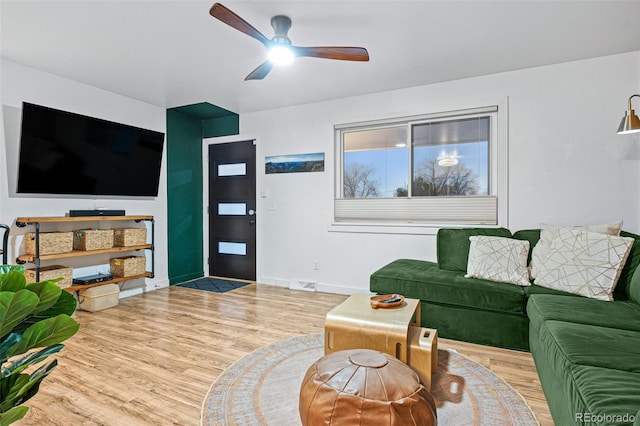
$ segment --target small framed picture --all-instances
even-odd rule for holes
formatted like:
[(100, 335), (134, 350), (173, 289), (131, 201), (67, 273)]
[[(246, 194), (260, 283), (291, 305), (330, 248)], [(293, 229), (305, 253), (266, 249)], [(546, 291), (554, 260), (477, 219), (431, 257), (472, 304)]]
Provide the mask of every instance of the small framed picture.
[(289, 173), (310, 172), (323, 172), (325, 162), (324, 157), (324, 153), (311, 153), (309, 154), (299, 154), (289, 155), (269, 156), (265, 157), (265, 174)]

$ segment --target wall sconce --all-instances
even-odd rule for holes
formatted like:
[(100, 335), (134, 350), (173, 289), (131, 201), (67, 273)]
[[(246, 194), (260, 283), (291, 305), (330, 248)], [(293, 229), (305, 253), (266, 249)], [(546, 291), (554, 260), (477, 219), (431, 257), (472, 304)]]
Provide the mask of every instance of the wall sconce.
[(629, 100), (628, 109), (625, 114), (620, 124), (618, 129), (617, 134), (628, 134), (633, 133), (640, 132), (640, 120), (632, 108), (632, 97), (640, 97), (640, 94), (635, 94), (631, 96), (630, 95)]

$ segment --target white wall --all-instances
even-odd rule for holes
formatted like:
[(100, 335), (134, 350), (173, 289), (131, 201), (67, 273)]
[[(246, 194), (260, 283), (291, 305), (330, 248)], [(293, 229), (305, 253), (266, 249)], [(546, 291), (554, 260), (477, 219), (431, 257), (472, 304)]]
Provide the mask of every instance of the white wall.
[[(14, 259), (21, 249), (22, 235), (33, 228), (16, 228), (14, 218), (22, 216), (63, 216), (71, 209), (92, 209), (99, 207), (114, 209), (124, 209), (128, 215), (151, 215), (155, 216), (156, 238), (155, 279), (146, 279), (146, 289), (150, 290), (168, 285), (167, 254), (167, 226), (166, 215), (167, 207), (166, 184), (166, 149), (164, 154), (158, 197), (143, 199), (131, 199), (43, 198), (29, 198), (13, 196), (9, 185), (15, 185), (16, 168), (19, 149), (19, 115), (22, 103), (24, 101), (162, 132), (166, 132), (166, 113), (165, 109), (31, 68), (3, 59), (0, 68), (0, 103), (2, 107), (2, 118), (0, 122), (0, 223), (12, 224), (10, 244), (10, 259)], [(108, 257), (88, 258), (65, 261), (69, 266), (78, 267), (97, 262), (108, 262)], [(126, 283), (141, 286), (142, 282)]]
[[(261, 150), (259, 164), (268, 155), (325, 152), (325, 173), (311, 173), (264, 175), (264, 168), (258, 177), (261, 190), (269, 195), (262, 200), (259, 252), (262, 274), (260, 282), (287, 285), (292, 280), (318, 281), (320, 290), (342, 292), (366, 292), (370, 273), (399, 257), (436, 260), (435, 235), (425, 235), (334, 232), (332, 203), (334, 195), (334, 145), (333, 126), (337, 124), (405, 116), (497, 104), (509, 98), (509, 208), (508, 227), (513, 230), (539, 227), (539, 223), (580, 224), (624, 220), (624, 230), (640, 233), (640, 195), (637, 190), (640, 179), (640, 139), (637, 134), (620, 136), (615, 133), (630, 94), (640, 92), (640, 51), (624, 54), (523, 70), (381, 93), (240, 115), (240, 132), (260, 134)], [(275, 202), (276, 210), (266, 211), (267, 201)], [(316, 259), (319, 270), (313, 268)]]

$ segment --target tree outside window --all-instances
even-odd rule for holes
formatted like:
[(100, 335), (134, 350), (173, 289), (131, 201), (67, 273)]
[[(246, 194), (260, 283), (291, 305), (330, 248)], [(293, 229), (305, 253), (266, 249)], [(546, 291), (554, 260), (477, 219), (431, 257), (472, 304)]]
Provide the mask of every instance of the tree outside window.
[(489, 159), (490, 119), (487, 115), (478, 117), (453, 119), (418, 123), (408, 123), (398, 126), (348, 131), (343, 132), (343, 198), (379, 198), (489, 195)]

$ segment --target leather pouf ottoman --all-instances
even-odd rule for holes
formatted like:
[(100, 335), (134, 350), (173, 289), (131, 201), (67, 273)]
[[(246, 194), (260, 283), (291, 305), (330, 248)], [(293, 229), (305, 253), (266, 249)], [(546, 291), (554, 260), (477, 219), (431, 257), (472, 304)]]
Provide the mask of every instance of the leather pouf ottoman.
[(327, 425), (341, 426), (382, 425), (420, 425), (429, 426), (437, 424), (435, 403), (429, 392), (420, 383), (417, 373), (393, 356), (377, 351), (365, 349), (356, 349), (334, 352), (321, 358), (308, 369), (301, 386), (299, 408), (302, 424), (306, 426)]

